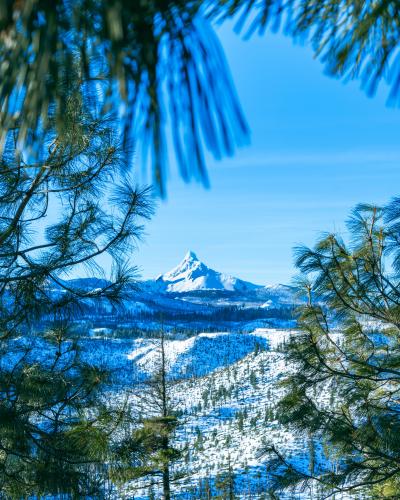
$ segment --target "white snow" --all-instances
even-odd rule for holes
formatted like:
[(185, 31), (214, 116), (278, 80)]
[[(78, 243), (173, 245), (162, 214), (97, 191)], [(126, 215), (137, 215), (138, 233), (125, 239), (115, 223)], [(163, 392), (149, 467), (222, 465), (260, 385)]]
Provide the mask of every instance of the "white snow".
[(262, 287), (216, 271), (207, 266), (197, 258), (196, 254), (192, 251), (188, 251), (184, 258), (179, 265), (174, 268), (170, 271), (158, 277), (156, 281), (164, 284), (167, 292), (186, 292), (198, 290), (218, 290), (237, 291), (254, 290)]
[[(259, 451), (268, 444), (273, 443), (299, 467), (308, 469), (308, 445), (302, 436), (280, 426), (274, 414), (276, 404), (282, 396), (284, 390), (278, 383), (290, 370), (285, 361), (284, 356), (278, 349), (279, 344), (297, 332), (260, 328), (249, 334), (242, 335), (243, 342), (251, 343), (253, 339), (265, 338), (269, 347), (256, 353), (253, 349), (232, 364), (227, 364), (207, 372), (204, 376), (174, 381), (171, 394), (175, 409), (183, 412), (182, 423), (176, 438), (176, 446), (186, 447), (187, 458), (173, 468), (173, 472), (189, 471), (182, 481), (174, 484), (174, 495), (178, 498), (194, 498), (184, 495), (205, 480), (213, 482), (218, 474), (230, 463), (234, 470), (236, 494), (234, 498), (247, 499), (264, 498), (268, 479), (265, 457)], [(229, 337), (235, 334), (212, 334), (204, 333), (193, 339), (167, 342), (166, 346), (169, 359), (174, 358), (176, 364), (185, 363), (184, 356), (194, 349), (196, 342), (203, 340), (226, 343), (220, 345), (219, 356), (224, 357), (224, 350), (229, 349)], [(293, 491), (285, 492), (278, 498), (314, 500), (313, 489), (307, 492)], [(138, 499), (148, 499), (148, 489), (140, 489), (140, 481), (125, 485), (127, 497), (135, 490)], [(196, 363), (209, 364), (208, 349), (197, 353)], [(132, 408), (137, 407), (140, 397), (140, 392), (132, 396)], [(213, 496), (219, 496), (215, 486)]]

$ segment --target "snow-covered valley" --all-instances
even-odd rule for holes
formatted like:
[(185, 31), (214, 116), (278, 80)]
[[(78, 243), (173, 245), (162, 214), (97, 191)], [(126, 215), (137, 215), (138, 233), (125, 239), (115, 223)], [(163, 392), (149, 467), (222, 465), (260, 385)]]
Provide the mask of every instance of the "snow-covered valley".
[[(190, 348), (187, 341), (166, 341), (170, 371), (172, 404), (180, 416), (182, 424), (179, 428), (176, 437), (178, 445), (185, 449), (183, 462), (176, 466), (174, 472), (178, 477), (181, 470), (185, 471), (185, 476), (174, 484), (174, 491), (178, 498), (206, 498), (208, 489), (212, 498), (217, 497), (224, 498), (222, 489), (218, 485), (230, 467), (234, 480), (235, 498), (269, 498), (267, 492), (270, 480), (266, 458), (262, 453), (263, 448), (272, 442), (291, 455), (296, 455), (296, 463), (307, 467), (308, 452), (302, 439), (279, 427), (275, 419), (274, 406), (282, 391), (277, 382), (288, 372), (282, 355), (277, 348), (293, 331), (259, 329), (249, 334), (243, 334), (240, 342), (235, 334), (204, 334), (190, 342)], [(157, 486), (140, 489), (140, 481), (125, 488), (126, 497), (136, 492), (135, 498), (151, 498), (151, 490), (157, 493)], [(200, 366), (199, 373), (204, 372), (203, 376), (177, 377), (179, 363), (186, 365), (189, 356), (194, 367)], [(156, 351), (147, 352), (147, 359), (141, 358), (142, 352), (139, 347), (137, 361), (151, 373), (152, 366), (151, 357), (157, 356)], [(226, 359), (223, 366), (215, 368), (215, 356)], [(307, 496), (288, 493), (281, 498), (307, 498)], [(140, 407), (140, 390), (133, 397)], [(233, 356), (233, 342), (238, 347)], [(218, 348), (213, 352), (212, 343)], [(207, 339), (207, 344), (201, 341)]]
[[(172, 468), (173, 484), (173, 498), (225, 498), (223, 490), (223, 480), (229, 469), (233, 480), (236, 498), (257, 499), (270, 498), (268, 491), (271, 481), (267, 458), (262, 451), (272, 443), (299, 467), (307, 471), (309, 464), (309, 444), (304, 437), (282, 428), (276, 420), (275, 407), (284, 392), (279, 383), (290, 370), (279, 348), (291, 335), (296, 335), (296, 330), (257, 329), (250, 333), (205, 333), (181, 340), (171, 338), (164, 340), (170, 388), (171, 405), (180, 419), (174, 442), (177, 447), (183, 450), (183, 458)], [(146, 338), (132, 341), (130, 347), (126, 341), (106, 351), (113, 343), (102, 343), (103, 349), (100, 357), (97, 350), (88, 349), (91, 344), (98, 345), (94, 339), (89, 340), (84, 350), (85, 359), (97, 362), (101, 359), (105, 365), (111, 366), (118, 372), (130, 373), (129, 377), (119, 380), (118, 390), (112, 393), (117, 399), (128, 396), (132, 412), (140, 414), (143, 410), (141, 401), (146, 379), (152, 376), (159, 360), (158, 340)], [(119, 497), (141, 499), (161, 498), (160, 484), (147, 478), (127, 483), (118, 492)], [(310, 499), (317, 498), (315, 490), (303, 491), (286, 491), (278, 498), (289, 499)]]
[[(272, 497), (269, 490), (273, 480), (268, 465), (267, 448), (273, 445), (297, 468), (308, 472), (311, 454), (318, 455), (318, 461), (324, 460), (318, 443), (310, 443), (308, 438), (278, 423), (276, 406), (285, 391), (280, 381), (291, 371), (280, 346), (299, 333), (294, 329), (258, 328), (251, 332), (206, 332), (180, 338), (172, 333), (165, 333), (164, 341), (169, 403), (178, 422), (172, 444), (183, 453), (181, 458), (171, 466), (172, 498), (183, 499), (229, 498), (226, 488), (228, 478), (236, 499), (266, 499), (271, 498), (311, 500), (322, 498), (315, 486), (302, 490), (288, 490)], [(152, 337), (126, 338), (106, 337), (111, 332), (106, 329), (95, 336), (83, 336), (78, 341), (81, 359), (87, 363), (110, 371), (111, 377), (106, 390), (106, 403), (118, 407), (123, 401), (135, 421), (153, 416), (146, 406), (147, 382), (153, 377), (159, 367), (160, 357), (160, 331)], [(114, 487), (110, 498), (146, 500), (162, 498), (159, 478), (148, 478), (127, 481)], [(11, 356), (24, 356), (27, 362), (47, 364), (55, 355), (50, 351), (57, 348), (38, 337), (27, 357), (24, 347), (29, 347), (25, 338), (15, 340), (16, 350)], [(318, 398), (327, 404), (329, 396), (322, 391)], [(8, 363), (6, 356), (1, 359), (4, 366)]]
[[(290, 370), (279, 347), (296, 332), (295, 310), (299, 303), (294, 289), (284, 285), (260, 286), (214, 271), (198, 260), (194, 252), (188, 252), (182, 262), (172, 270), (154, 280), (142, 281), (137, 288), (128, 291), (122, 307), (117, 309), (103, 302), (95, 303), (90, 297), (91, 290), (107, 286), (107, 282), (96, 278), (73, 280), (68, 284), (88, 294), (81, 315), (75, 319), (71, 332), (79, 346), (80, 356), (84, 362), (107, 370), (111, 374), (107, 389), (107, 402), (116, 405), (123, 400), (128, 402), (132, 414), (139, 421), (147, 416), (141, 404), (146, 385), (157, 369), (159, 361), (159, 345), (161, 333), (165, 339), (165, 356), (171, 408), (179, 418), (173, 445), (182, 452), (181, 458), (171, 467), (173, 498), (227, 498), (225, 489), (228, 471), (235, 498), (259, 499), (270, 498), (268, 491), (272, 481), (265, 450), (271, 443), (281, 450), (299, 467), (308, 470), (309, 452), (307, 440), (277, 424), (275, 407), (284, 392), (280, 382)], [(128, 481), (114, 489), (112, 498), (149, 500), (161, 498), (160, 486), (155, 479)], [(46, 364), (51, 357), (49, 350), (56, 349), (39, 336), (34, 340), (21, 337), (15, 340), (15, 352), (10, 352), (9, 357), (24, 356), (27, 362)], [(279, 498), (315, 499), (313, 491), (288, 491)], [(6, 367), (10, 360), (6, 355), (1, 361)]]

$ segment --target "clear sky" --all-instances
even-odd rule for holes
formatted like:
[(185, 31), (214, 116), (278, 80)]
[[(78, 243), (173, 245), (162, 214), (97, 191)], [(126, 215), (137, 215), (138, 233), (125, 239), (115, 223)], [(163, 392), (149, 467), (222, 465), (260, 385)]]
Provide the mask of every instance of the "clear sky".
[(299, 243), (312, 244), (322, 231), (343, 231), (343, 224), (351, 208), (360, 201), (383, 203), (400, 193), (400, 110), (386, 107), (387, 88), (383, 87), (377, 96), (369, 98), (361, 91), (359, 83), (344, 83), (324, 75), (322, 64), (315, 60), (309, 48), (293, 44), (291, 40), (280, 35), (270, 34), (244, 41), (234, 33), (231, 26), (224, 26), (219, 32), (242, 105), (251, 129), (251, 143), (232, 158), (209, 162), (211, 188), (207, 190), (196, 184), (185, 185), (176, 174), (171, 174), (167, 201), (161, 202), (153, 221), (147, 225), (145, 241), (132, 259), (141, 268), (143, 277), (151, 277), (168, 270), (180, 261), (188, 249), (194, 250), (200, 259), (213, 268), (261, 284), (288, 283), (294, 273), (292, 247)]

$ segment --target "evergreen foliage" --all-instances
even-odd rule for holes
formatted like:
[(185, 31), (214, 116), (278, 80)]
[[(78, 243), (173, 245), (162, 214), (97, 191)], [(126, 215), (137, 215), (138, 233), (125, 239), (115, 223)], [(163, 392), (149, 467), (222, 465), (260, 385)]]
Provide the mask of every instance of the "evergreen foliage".
[(222, 0), (214, 6), (213, 12), (221, 21), (235, 16), (237, 20), (236, 30), (244, 30), (247, 37), (256, 31), (263, 33), (268, 26), (273, 30), (278, 30), (282, 24), (284, 32), (301, 41), (310, 41), (316, 55), (325, 64), (327, 72), (346, 80), (359, 78), (368, 93), (373, 94), (382, 78), (386, 79), (391, 88), (390, 100), (398, 103), (400, 74), (397, 63), (397, 52), (399, 47), (400, 9), (398, 2), (382, 0), (375, 1), (343, 0), (289, 0), (285, 2), (278, 0), (262, 0), (258, 2), (250, 0)]
[(236, 498), (235, 493), (235, 475), (231, 464), (230, 457), (228, 457), (228, 462), (226, 466), (217, 474), (215, 484), (218, 493), (215, 497), (222, 500), (233, 500)]
[(150, 150), (155, 183), (164, 191), (167, 141), (164, 127), (171, 121), (174, 148), (183, 178), (187, 180), (194, 176), (207, 182), (202, 146), (207, 147), (217, 158), (232, 151), (247, 136), (247, 127), (235, 94), (221, 48), (209, 23), (235, 18), (238, 31), (247, 25), (246, 35), (269, 26), (275, 31), (282, 22), (286, 33), (302, 40), (309, 38), (317, 54), (326, 65), (329, 72), (347, 79), (360, 77), (369, 92), (374, 92), (382, 76), (390, 82), (392, 100), (398, 99), (399, 73), (396, 58), (399, 36), (399, 5), (396, 1), (322, 0), (273, 0), (213, 0), (124, 2), (120, 0), (56, 0), (49, 2), (42, 0), (22, 1), (0, 0), (0, 128), (3, 145), (9, 131), (18, 127), (18, 143), (20, 150), (29, 145), (35, 152), (47, 127), (48, 109), (54, 109), (57, 127), (62, 128), (64, 115), (68, 102), (68, 89), (77, 84), (82, 96), (90, 96), (93, 106), (106, 111), (118, 104), (127, 157), (132, 139)]
[[(122, 409), (111, 409), (102, 395), (107, 379), (107, 374), (80, 361), (78, 345), (70, 334), (70, 324), (82, 302), (100, 301), (122, 307), (121, 296), (126, 286), (132, 282), (135, 270), (126, 264), (124, 253), (140, 238), (141, 228), (140, 220), (151, 215), (149, 192), (135, 189), (124, 172), (121, 148), (111, 119), (100, 118), (82, 102), (80, 94), (71, 91), (64, 112), (62, 133), (53, 126), (44, 137), (39, 153), (32, 159), (28, 152), (21, 153), (18, 148), (18, 129), (8, 133), (0, 163), (0, 489), (9, 498), (19, 498), (33, 495), (71, 494), (79, 497), (98, 493), (107, 479), (108, 462), (114, 460), (114, 431), (128, 417)], [(84, 291), (64, 282), (64, 277), (76, 268), (99, 271), (97, 258), (106, 254), (112, 263), (113, 276), (102, 288)], [(105, 189), (112, 180), (114, 187)], [(54, 123), (52, 114), (48, 121)]]
[[(400, 218), (400, 199), (396, 199), (384, 208), (367, 205), (358, 205), (349, 219), (350, 242), (346, 244), (339, 236), (330, 234), (320, 240), (313, 249), (301, 248), (297, 249), (297, 265), (306, 277), (301, 279), (307, 290), (308, 304), (303, 307), (300, 321), (301, 333), (293, 337), (285, 348), (288, 361), (296, 367), (296, 371), (285, 380), (286, 394), (280, 402), (278, 412), (280, 423), (293, 426), (305, 434), (312, 446), (309, 470), (303, 470), (276, 449), (269, 450), (276, 456), (276, 461), (270, 465), (278, 476), (276, 488), (280, 489), (292, 484), (317, 482), (327, 495), (339, 492), (359, 493), (364, 498), (397, 498), (400, 494), (400, 411), (399, 407), (400, 361), (399, 341), (400, 337), (400, 253), (399, 240)], [(326, 460), (317, 459), (314, 444), (317, 440), (322, 444)]]
[(175, 124), (172, 129), (174, 147), (182, 175), (187, 181), (193, 175), (207, 182), (202, 147), (204, 142), (216, 157), (231, 152), (247, 133), (247, 127), (235, 94), (219, 43), (214, 33), (199, 13), (205, 2), (178, 0), (171, 1), (127, 2), (116, 0), (55, 0), (51, 2), (39, 0), (17, 2), (2, 0), (0, 4), (0, 100), (1, 104), (0, 127), (3, 135), (20, 123), (18, 142), (20, 146), (32, 145), (36, 149), (43, 129), (47, 129), (47, 118), (49, 106), (54, 109), (57, 127), (62, 126), (69, 95), (62, 90), (77, 84), (82, 96), (90, 96), (93, 106), (106, 112), (111, 108), (120, 108), (123, 119), (121, 123), (125, 146), (136, 140), (149, 147), (153, 162), (155, 184), (162, 189), (164, 182), (164, 168), (167, 157), (165, 127), (168, 117)]
[(140, 389), (138, 396), (138, 424), (121, 447), (123, 461), (128, 467), (118, 471), (120, 483), (134, 479), (143, 478), (151, 478), (153, 486), (159, 484), (164, 500), (171, 500), (171, 483), (178, 478), (178, 474), (174, 474), (172, 468), (173, 464), (182, 458), (184, 450), (175, 447), (173, 443), (174, 436), (180, 422), (177, 414), (174, 410), (171, 398), (171, 382), (168, 378), (168, 365), (164, 344), (165, 334), (162, 329), (158, 345), (154, 348), (158, 349), (159, 357), (153, 374)]

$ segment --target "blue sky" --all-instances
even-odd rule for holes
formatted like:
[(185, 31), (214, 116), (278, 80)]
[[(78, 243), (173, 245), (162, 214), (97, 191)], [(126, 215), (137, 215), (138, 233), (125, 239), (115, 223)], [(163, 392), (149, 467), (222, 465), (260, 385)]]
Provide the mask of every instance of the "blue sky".
[(323, 68), (308, 47), (297, 45), (281, 35), (268, 34), (245, 41), (233, 32), (232, 26), (224, 26), (219, 33), (251, 131), (251, 144), (237, 152), (235, 156), (218, 162), (210, 159), (208, 163), (211, 186), (208, 190), (196, 184), (184, 184), (171, 169), (167, 200), (160, 203), (154, 218), (147, 226), (145, 240), (131, 260), (141, 268), (143, 277), (151, 277), (168, 270), (181, 260), (188, 249), (194, 250), (200, 259), (213, 268), (262, 284), (289, 282), (294, 273), (292, 248), (299, 243), (312, 244), (322, 231), (343, 231), (345, 220), (353, 206), (360, 201), (384, 203), (400, 192), (400, 110), (386, 107), (387, 88), (383, 87), (375, 98), (369, 98), (361, 91), (358, 81), (345, 84), (324, 74)]

